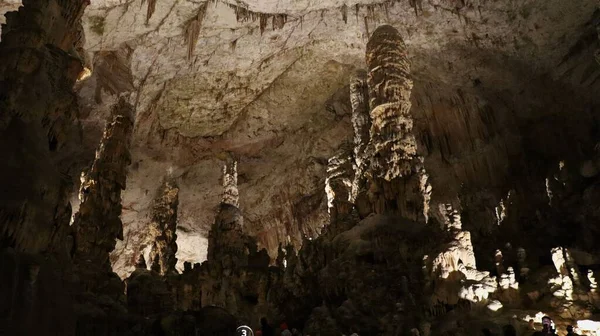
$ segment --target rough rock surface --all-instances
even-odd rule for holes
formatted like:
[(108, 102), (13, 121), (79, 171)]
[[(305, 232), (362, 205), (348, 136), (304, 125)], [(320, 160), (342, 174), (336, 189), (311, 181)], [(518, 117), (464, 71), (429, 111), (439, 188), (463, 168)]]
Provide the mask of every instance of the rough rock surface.
[[(257, 328), (260, 315), (277, 325), (284, 321), (311, 334), (377, 334), (470, 335), (485, 327), (499, 335), (502, 325), (513, 325), (520, 333), (531, 332), (544, 313), (553, 316), (559, 329), (574, 323), (582, 330), (598, 329), (600, 301), (597, 290), (600, 249), (597, 244), (600, 196), (598, 158), (600, 138), (598, 114), (598, 3), (591, 0), (574, 4), (562, 1), (437, 1), (381, 2), (302, 1), (196, 2), (177, 0), (92, 1), (81, 25), (79, 19), (86, 2), (29, 0), (19, 12), (9, 13), (0, 44), (0, 144), (8, 156), (3, 171), (0, 216), (0, 315), (2, 332), (13, 334), (139, 335), (222, 334), (242, 322)], [(169, 238), (168, 262), (143, 259), (157, 193), (165, 179), (179, 184), (177, 243), (181, 274), (164, 270), (173, 268), (173, 241)], [(137, 116), (125, 128), (109, 162), (94, 159), (94, 148), (101, 142), (105, 116), (123, 95), (129, 97)], [(85, 192), (95, 180), (98, 197), (80, 204), (73, 228), (68, 226), (68, 195), (83, 166), (108, 164), (80, 186)], [(397, 173), (400, 164), (412, 186), (385, 193), (386, 172)], [(405, 96), (381, 94), (377, 66), (396, 64), (394, 77), (382, 81)], [(160, 235), (173, 237), (174, 202), (168, 202), (169, 223)], [(125, 172), (128, 132), (132, 132), (132, 163), (130, 173)], [(355, 70), (370, 69), (369, 94)], [(70, 262), (70, 230), (75, 229), (75, 263)], [(96, 268), (81, 264), (83, 251), (91, 258), (98, 261)], [(406, 211), (404, 204), (416, 195), (424, 201)], [(385, 135), (377, 129), (404, 124), (408, 126)], [(113, 268), (106, 262), (117, 238), (122, 238), (111, 257)], [(419, 196), (415, 176), (426, 168), (427, 180), (419, 178)], [(80, 222), (90, 213), (89, 226), (82, 232)], [(383, 189), (386, 203), (371, 196)], [(126, 278), (127, 290), (113, 270)], [(410, 144), (409, 160), (396, 160), (407, 152)], [(383, 118), (377, 112), (393, 106)], [(129, 185), (120, 200), (126, 177)], [(414, 83), (408, 99), (408, 80)], [(225, 161), (225, 178), (219, 175)]]
[(153, 220), (150, 226), (150, 236), (153, 238), (148, 259), (153, 268), (156, 259), (158, 262), (159, 273), (163, 275), (170, 273), (176, 272), (175, 266), (177, 262), (176, 255), (177, 248), (176, 239), (177, 213), (179, 188), (172, 182), (166, 181), (159, 192), (159, 196), (155, 201), (153, 212)]
[[(339, 1), (252, 1), (243, 5), (231, 2), (147, 1), (110, 1), (93, 1), (85, 16), (86, 50), (94, 61), (92, 76), (81, 83), (82, 104), (89, 114), (84, 125), (91, 129), (117, 89), (134, 93), (139, 113), (134, 136), (132, 187), (124, 193), (125, 240), (116, 248), (117, 270), (122, 276), (132, 271), (142, 237), (136, 235), (149, 220), (153, 194), (165, 172), (170, 172), (180, 186), (178, 269), (186, 259), (194, 263), (204, 260), (208, 233), (219, 202), (219, 167), (229, 152), (236, 156), (240, 165), (240, 194), (245, 201), (242, 206), (249, 231), (275, 257), (278, 244), (289, 239), (298, 246), (305, 235), (314, 239), (327, 219), (323, 185), (326, 160), (336, 152), (340, 143), (351, 139), (349, 98), (339, 99), (347, 93), (348, 78), (354, 68), (364, 68), (363, 56), (368, 38), (379, 24), (389, 23), (401, 31), (409, 52), (415, 84), (412, 98), (416, 140), (431, 143), (427, 152), (446, 151), (445, 136), (460, 142), (465, 126), (487, 138), (486, 122), (496, 130), (506, 130), (501, 124), (512, 119), (499, 112), (501, 118), (461, 125), (462, 113), (457, 111), (456, 128), (447, 128), (451, 123), (433, 124), (447, 119), (444, 110), (478, 111), (484, 102), (509, 100), (516, 95), (529, 95), (520, 88), (545, 73), (570, 85), (595, 89), (597, 72), (592, 66), (595, 41), (589, 39), (589, 22), (597, 2), (587, 0), (575, 6), (558, 1), (528, 1), (517, 6), (508, 1), (455, 2), (451, 1), (373, 3), (365, 1), (347, 3)], [(427, 173), (448, 176), (457, 166), (447, 156), (460, 154), (455, 150), (440, 156), (425, 155)], [(533, 102), (518, 108), (521, 118), (533, 115), (540, 105)], [(499, 137), (495, 141), (511, 150), (516, 144)], [(483, 167), (471, 175), (485, 175)], [(436, 83), (448, 83), (448, 89)], [(457, 150), (470, 151), (466, 146)]]
[(113, 109), (94, 161), (88, 172), (82, 173), (80, 191), (81, 204), (74, 219), (73, 228), (75, 232), (75, 247), (74, 258), (76, 263), (90, 263), (104, 267), (110, 270), (109, 254), (114, 249), (117, 239), (123, 240), (123, 226), (120, 218), (121, 212), (121, 191), (126, 188), (127, 168), (131, 161), (129, 149), (134, 117), (133, 107), (127, 102), (125, 98), (121, 97)]

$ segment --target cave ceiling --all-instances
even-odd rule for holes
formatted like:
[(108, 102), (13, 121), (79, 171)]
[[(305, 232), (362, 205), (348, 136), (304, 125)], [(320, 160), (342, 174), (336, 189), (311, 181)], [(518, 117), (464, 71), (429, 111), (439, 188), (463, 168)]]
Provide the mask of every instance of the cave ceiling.
[[(595, 24), (598, 1), (526, 0), (404, 0), (400, 1), (298, 0), (221, 0), (215, 1), (177, 0), (92, 0), (83, 17), (85, 43), (83, 59), (92, 74), (77, 84), (83, 130), (82, 157), (91, 160), (111, 104), (122, 94), (129, 96), (137, 112), (133, 138), (132, 161), (123, 200), (124, 239), (113, 252), (114, 269), (121, 275), (131, 271), (142, 247), (151, 204), (164, 178), (176, 179), (180, 187), (178, 239), (180, 268), (183, 261), (201, 262), (205, 257), (208, 232), (221, 198), (221, 167), (229, 157), (238, 160), (240, 207), (244, 214), (245, 228), (273, 253), (280, 241), (300, 242), (303, 236), (316, 236), (328, 218), (324, 189), (327, 161), (343, 143), (352, 140), (348, 83), (354, 71), (365, 68), (365, 45), (370, 34), (379, 24), (390, 24), (398, 28), (408, 47), (415, 84), (413, 108), (432, 111), (415, 111), (422, 128), (432, 127), (431, 118), (447, 125), (447, 133), (460, 138), (462, 132), (478, 128), (458, 125), (444, 106), (463, 105), (463, 114), (478, 113), (478, 107), (496, 102), (496, 115), (535, 118), (541, 113), (555, 113), (545, 107), (553, 104), (543, 97), (569, 89), (587, 98), (596, 96), (600, 73), (593, 57), (597, 42)], [(432, 151), (429, 170), (441, 182), (448, 175), (461, 175), (447, 156), (439, 165)], [(19, 1), (0, 0), (0, 13), (17, 9)], [(514, 124), (510, 121), (494, 119), (498, 135)], [(531, 90), (530, 83), (544, 82), (548, 90)], [(495, 134), (483, 136), (493, 144)], [(510, 101), (515, 97), (523, 97), (524, 102)], [(461, 152), (454, 155), (460, 163)]]

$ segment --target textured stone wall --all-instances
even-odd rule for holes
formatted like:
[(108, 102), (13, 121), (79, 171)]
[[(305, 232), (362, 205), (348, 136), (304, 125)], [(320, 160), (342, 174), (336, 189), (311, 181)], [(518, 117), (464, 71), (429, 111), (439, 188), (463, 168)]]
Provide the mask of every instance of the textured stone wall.
[(81, 15), (87, 5), (86, 1), (26, 1), (18, 11), (6, 13), (7, 22), (3, 28), (0, 49), (0, 149), (5, 154), (6, 162), (0, 175), (0, 183), (3, 187), (0, 195), (3, 205), (0, 209), (0, 245), (13, 247), (20, 251), (38, 252), (47, 250), (52, 240), (57, 241), (69, 218), (68, 194), (71, 188), (68, 167), (68, 149), (77, 134), (77, 103), (72, 88), (82, 68), (81, 62), (67, 52), (73, 48)]

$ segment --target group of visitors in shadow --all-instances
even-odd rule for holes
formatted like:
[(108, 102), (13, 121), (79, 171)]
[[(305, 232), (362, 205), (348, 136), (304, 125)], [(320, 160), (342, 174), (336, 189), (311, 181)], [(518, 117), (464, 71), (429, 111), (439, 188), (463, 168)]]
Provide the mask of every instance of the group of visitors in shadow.
[[(553, 327), (552, 319), (548, 316), (544, 316), (542, 319), (542, 330), (536, 330), (534, 326), (533, 320), (530, 320), (530, 327), (531, 333), (522, 336), (555, 336), (557, 335), (556, 331)], [(503, 328), (503, 336), (517, 336), (518, 334), (514, 326), (510, 325), (504, 325)], [(574, 332), (573, 326), (570, 325), (566, 326), (567, 336), (580, 336)], [(486, 328), (481, 331), (484, 336), (491, 336), (493, 335), (490, 330)]]
[[(302, 333), (295, 328), (291, 330), (288, 327), (287, 323), (283, 322), (280, 326), (278, 330), (277, 330), (270, 325), (265, 317), (263, 317), (260, 322), (261, 324), (260, 330), (256, 330), (254, 333), (255, 336), (302, 336)], [(304, 336), (309, 336), (308, 334)]]
[[(294, 328), (290, 330), (285, 322), (280, 324), (282, 325), (277, 329), (273, 327), (268, 323), (267, 319), (263, 317), (260, 322), (261, 326), (260, 329), (254, 331), (249, 334), (244, 333), (243, 336), (303, 336), (303, 335), (300, 331)], [(557, 336), (556, 330), (554, 329), (552, 319), (548, 316), (544, 316), (542, 319), (542, 330), (536, 330), (534, 326), (534, 321), (530, 319), (530, 323), (529, 327), (530, 331), (522, 336)], [(508, 324), (502, 327), (502, 336), (517, 336), (518, 334), (516, 328), (512, 325)], [(566, 328), (567, 336), (580, 336), (574, 332), (573, 326), (569, 325)], [(485, 328), (481, 330), (483, 336), (493, 336), (494, 334), (489, 329)], [(311, 336), (309, 335), (304, 335), (305, 336)]]

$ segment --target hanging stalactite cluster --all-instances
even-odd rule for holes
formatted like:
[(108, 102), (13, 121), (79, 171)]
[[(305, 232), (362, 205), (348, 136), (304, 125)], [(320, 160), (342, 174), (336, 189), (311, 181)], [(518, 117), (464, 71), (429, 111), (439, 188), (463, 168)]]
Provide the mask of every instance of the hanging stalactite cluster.
[(189, 21), (186, 25), (185, 32), (185, 42), (187, 46), (187, 56), (188, 60), (191, 60), (194, 54), (194, 51), (199, 37), (202, 24), (204, 18), (208, 7), (208, 2), (204, 2), (200, 7), (195, 17)]

